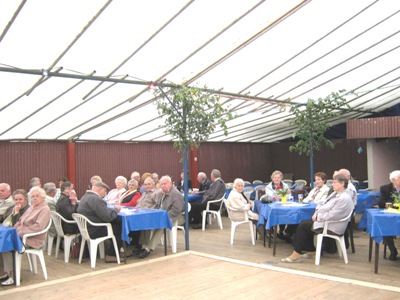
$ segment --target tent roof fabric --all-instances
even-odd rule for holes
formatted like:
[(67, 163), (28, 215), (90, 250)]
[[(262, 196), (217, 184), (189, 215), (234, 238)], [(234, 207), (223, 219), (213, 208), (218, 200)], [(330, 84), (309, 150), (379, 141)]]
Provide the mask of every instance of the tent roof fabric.
[(155, 103), (156, 99), (148, 86), (149, 82), (183, 84), (220, 90), (220, 101), (238, 116), (228, 123), (229, 135), (225, 137), (219, 128), (208, 141), (272, 143), (290, 138), (295, 128), (288, 123), (291, 118), (290, 103), (306, 103), (307, 99), (318, 99), (343, 89), (356, 93), (345, 96), (354, 111), (341, 114), (340, 118), (329, 120), (332, 125), (378, 113), (399, 103), (400, 71), (400, 41), (399, 37), (400, 1), (344, 0), (284, 1), (234, 0), (168, 1), (158, 0), (136, 1), (127, 0), (55, 1), (48, 0), (34, 1), (1, 1), (0, 16), (0, 140), (91, 140), (126, 141), (170, 141), (171, 137), (163, 133), (163, 117), (158, 115)]

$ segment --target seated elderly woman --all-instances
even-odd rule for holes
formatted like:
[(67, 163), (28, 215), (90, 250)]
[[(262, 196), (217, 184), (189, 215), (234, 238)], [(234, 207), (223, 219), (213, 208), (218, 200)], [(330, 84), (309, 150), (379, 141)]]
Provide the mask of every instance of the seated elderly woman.
[(244, 186), (244, 182), (241, 178), (236, 178), (233, 184), (233, 188), (229, 195), (228, 200), (229, 205), (233, 208), (239, 210), (237, 211), (233, 210), (230, 212), (230, 216), (233, 221), (240, 221), (244, 220), (244, 211), (248, 212), (249, 219), (255, 220), (259, 220), (259, 215), (255, 213), (251, 210), (253, 205), (247, 200), (243, 194)]
[[(343, 219), (351, 213), (354, 209), (352, 198), (347, 190), (348, 180), (344, 175), (335, 175), (332, 185), (334, 192), (327, 197), (325, 202), (317, 205), (315, 212), (311, 220), (302, 221), (297, 228), (293, 242), (294, 250), (290, 256), (281, 260), (283, 262), (293, 263), (299, 261), (303, 257), (312, 257), (315, 253), (314, 238), (314, 234), (322, 232), (324, 225), (326, 221)], [(347, 227), (349, 220), (329, 224), (328, 231), (332, 234), (343, 235)]]
[(138, 199), (141, 197), (141, 193), (138, 190), (138, 183), (135, 179), (131, 179), (128, 183), (128, 191), (127, 191), (121, 196), (119, 201), (121, 206), (126, 206), (135, 207), (137, 204)]
[(119, 200), (123, 193), (124, 194), (126, 191), (127, 179), (123, 176), (118, 176), (117, 178), (116, 176), (115, 182), (116, 188), (109, 191), (109, 192), (105, 198), (108, 205), (114, 205), (119, 204)]
[(12, 195), (12, 196), (15, 202), (15, 205), (9, 207), (6, 212), (5, 215), (5, 220), (3, 223), (3, 225), (9, 226), (13, 227), (20, 218), (30, 206), (28, 202), (28, 196), (27, 192), (23, 189), (16, 189)]
[(325, 184), (327, 180), (327, 175), (322, 172), (318, 172), (314, 174), (315, 183), (315, 187), (310, 191), (308, 195), (303, 201), (306, 202), (313, 202), (317, 204), (320, 204), (324, 202), (328, 195), (329, 189), (329, 187)]
[[(32, 204), (20, 218), (14, 226), (16, 229), (21, 240), (24, 234), (38, 232), (44, 230), (48, 225), (50, 221), (50, 210), (45, 200), (46, 196), (46, 192), (41, 187), (32, 187), (29, 194)], [(3, 254), (4, 269), (10, 277), (6, 281), (2, 282), (2, 286), (14, 285), (14, 281), (11, 275), (12, 265), (12, 256), (10, 252), (7, 252)], [(28, 237), (25, 244), (25, 247), (29, 247), (37, 249), (41, 248), (45, 241), (46, 233), (44, 233), (39, 235)]]
[[(77, 207), (78, 203), (75, 192), (73, 190), (73, 185), (71, 182), (67, 181), (61, 184), (61, 195), (56, 204), (56, 211), (63, 217), (67, 220), (73, 220), (72, 214), (77, 212)], [(79, 230), (76, 224), (67, 223), (63, 221), (62, 224), (63, 232), (66, 234), (76, 234)]]

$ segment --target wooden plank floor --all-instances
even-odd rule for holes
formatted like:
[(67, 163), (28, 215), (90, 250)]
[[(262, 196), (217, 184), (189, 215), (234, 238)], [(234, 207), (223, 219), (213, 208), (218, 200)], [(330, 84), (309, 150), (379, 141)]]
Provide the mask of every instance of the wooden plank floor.
[[(392, 299), (399, 296), (400, 288), (399, 275), (400, 261), (383, 260), (381, 255), (379, 274), (373, 273), (373, 263), (368, 263), (368, 236), (363, 232), (355, 231), (356, 254), (349, 253), (349, 264), (345, 265), (337, 255), (324, 255), (321, 259), (321, 266), (315, 266), (313, 260), (304, 259), (301, 263), (289, 264), (280, 263), (280, 259), (289, 255), (292, 250), (290, 245), (280, 241), (277, 246), (277, 257), (272, 257), (272, 249), (264, 248), (262, 241), (257, 241), (255, 246), (251, 245), (248, 227), (243, 225), (238, 227), (234, 245), (229, 245), (230, 221), (223, 217), (224, 229), (220, 231), (215, 222), (204, 231), (198, 230), (190, 230), (190, 252), (184, 250), (184, 240), (182, 231), (178, 235), (178, 254), (164, 257), (161, 244), (145, 261), (134, 257), (129, 260), (127, 265), (106, 264), (98, 258), (95, 270), (91, 270), (88, 259), (79, 264), (75, 258), (67, 264), (62, 261), (63, 251), (57, 260), (53, 256), (45, 256), (49, 279), (45, 281), (40, 269), (37, 275), (31, 274), (25, 256), (23, 260), (21, 287), (0, 287), (0, 298), (25, 299), (59, 299), (68, 297), (81, 298), (95, 298), (104, 299), (113, 296), (129, 294), (138, 298), (154, 299), (162, 297), (167, 299), (204, 298), (214, 297), (253, 298), (264, 295), (276, 299), (302, 299), (312, 297), (320, 299), (329, 299), (347, 296), (356, 299)], [(395, 241), (399, 248), (399, 241)]]

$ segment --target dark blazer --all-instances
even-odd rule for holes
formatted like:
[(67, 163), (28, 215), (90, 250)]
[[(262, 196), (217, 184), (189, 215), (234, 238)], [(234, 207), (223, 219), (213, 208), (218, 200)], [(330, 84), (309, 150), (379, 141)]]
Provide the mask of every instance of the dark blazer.
[(225, 195), (226, 191), (226, 186), (224, 181), (220, 178), (219, 178), (212, 182), (212, 183), (209, 189), (204, 193), (202, 203), (205, 203), (211, 200), (217, 200), (221, 198)]
[(380, 198), (378, 204), (379, 207), (381, 208), (385, 208), (385, 206), (386, 202), (390, 202), (393, 203), (394, 201), (393, 196), (392, 198), (392, 193), (396, 192), (395, 188), (394, 188), (392, 183), (386, 185), (384, 185), (380, 187)]
[[(184, 189), (184, 184), (183, 180), (179, 180), (177, 187), (178, 191), (183, 191)], [(192, 183), (190, 179), (188, 179), (188, 189), (192, 189)]]
[[(56, 211), (66, 219), (69, 220), (73, 220), (72, 215), (72, 214), (77, 212), (77, 206), (72, 206), (71, 201), (66, 195), (61, 193), (61, 195), (56, 204)], [(62, 221), (62, 226), (64, 233), (69, 234), (74, 234), (78, 232), (78, 228), (76, 224), (71, 224), (63, 222)]]
[(212, 181), (207, 178), (206, 179), (204, 182), (205, 183), (200, 184), (199, 189), (199, 194), (204, 194), (205, 191), (209, 189), (212, 183)]

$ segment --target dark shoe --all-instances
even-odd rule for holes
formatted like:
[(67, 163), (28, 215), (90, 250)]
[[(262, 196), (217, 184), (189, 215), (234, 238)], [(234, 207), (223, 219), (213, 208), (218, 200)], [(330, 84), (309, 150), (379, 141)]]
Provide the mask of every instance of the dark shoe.
[(6, 273), (0, 276), (0, 281), (4, 281), (8, 279), (9, 277), (10, 276)]
[(202, 224), (193, 224), (192, 227), (194, 229), (202, 229)]
[(389, 260), (393, 261), (397, 260), (397, 256), (398, 254), (397, 250), (395, 248), (395, 251), (391, 252), (390, 257), (389, 255)]
[(139, 254), (139, 258), (143, 259), (147, 257), (150, 253), (150, 251), (146, 249), (142, 249), (140, 253)]

